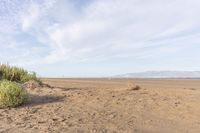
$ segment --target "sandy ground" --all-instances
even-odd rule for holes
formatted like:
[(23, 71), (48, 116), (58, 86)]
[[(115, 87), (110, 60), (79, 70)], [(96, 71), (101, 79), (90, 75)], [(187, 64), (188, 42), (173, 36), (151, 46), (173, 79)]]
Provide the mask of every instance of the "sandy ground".
[[(124, 80), (120, 79), (42, 79), (45, 82), (56, 88), (40, 88), (32, 90), (29, 90), (30, 96), (29, 102), (22, 106), (17, 108), (4, 109), (0, 109), (0, 132), (3, 133), (52, 133), (98, 133), (200, 133), (200, 80), (173, 80), (131, 79)], [(138, 85), (142, 88), (139, 90), (134, 90), (129, 86), (134, 86)]]

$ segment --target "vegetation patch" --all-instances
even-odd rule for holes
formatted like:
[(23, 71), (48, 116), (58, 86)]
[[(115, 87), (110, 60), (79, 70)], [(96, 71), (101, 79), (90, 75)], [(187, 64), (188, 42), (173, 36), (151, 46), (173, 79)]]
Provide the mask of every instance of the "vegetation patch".
[(16, 82), (20, 83), (24, 83), (28, 81), (33, 80), (39, 81), (39, 79), (37, 79), (36, 74), (35, 72), (29, 72), (23, 69), (23, 68), (7, 65), (9, 64), (0, 64), (0, 80), (7, 80)]
[[(28, 89), (30, 83), (28, 82), (32, 81), (33, 83), (37, 83), (37, 85), (39, 85), (43, 83), (36, 77), (36, 73), (34, 72), (30, 72), (22, 68), (8, 65), (9, 64), (0, 64), (0, 108), (13, 107), (19, 106), (20, 105), (27, 101), (28, 97), (27, 89)], [(31, 84), (32, 86), (30, 87), (37, 87), (39, 86), (34, 86)]]
[(13, 107), (19, 106), (20, 105), (26, 102), (28, 98), (28, 95), (25, 89), (23, 89), (21, 85), (15, 82), (7, 81), (8, 80), (4, 80), (0, 82), (0, 108)]

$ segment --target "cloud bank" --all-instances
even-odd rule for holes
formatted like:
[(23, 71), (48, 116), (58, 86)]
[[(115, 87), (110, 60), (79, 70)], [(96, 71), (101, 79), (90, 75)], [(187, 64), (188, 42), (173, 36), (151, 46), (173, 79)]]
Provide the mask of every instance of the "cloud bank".
[[(182, 58), (193, 58), (194, 55), (200, 56), (196, 50), (200, 50), (199, 39), (200, 29), (200, 18), (198, 14), (200, 11), (200, 2), (196, 0), (185, 1), (181, 0), (168, 0), (164, 1), (156, 0), (151, 1), (147, 0), (88, 0), (84, 1), (78, 0), (24, 0), (24, 4), (19, 0), (2, 0), (0, 3), (0, 47), (1, 51), (0, 56), (0, 61), (25, 66), (32, 66), (36, 64), (47, 65), (65, 62), (77, 63), (84, 62), (84, 63), (91, 62), (110, 62), (118, 60), (127, 60), (131, 61), (156, 59), (161, 61), (165, 59), (170, 55), (177, 56), (177, 61), (182, 57), (181, 53), (190, 50), (189, 55), (184, 54)], [(163, 58), (158, 59), (159, 56)]]

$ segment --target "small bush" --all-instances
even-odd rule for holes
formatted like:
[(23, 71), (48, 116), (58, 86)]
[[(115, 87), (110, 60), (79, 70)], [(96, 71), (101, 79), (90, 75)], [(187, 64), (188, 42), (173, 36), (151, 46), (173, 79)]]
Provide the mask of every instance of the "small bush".
[(132, 86), (131, 90), (140, 90), (141, 88), (141, 87), (137, 85), (133, 87)]
[(13, 107), (19, 106), (20, 105), (27, 101), (28, 97), (28, 95), (25, 89), (22, 88), (21, 85), (15, 82), (13, 82), (4, 80), (0, 82), (0, 108)]
[(24, 83), (30, 80), (34, 80), (39, 81), (36, 76), (36, 73), (34, 72), (31, 73), (27, 71), (22, 68), (11, 66), (7, 64), (0, 64), (0, 80), (7, 80), (16, 82), (20, 83)]

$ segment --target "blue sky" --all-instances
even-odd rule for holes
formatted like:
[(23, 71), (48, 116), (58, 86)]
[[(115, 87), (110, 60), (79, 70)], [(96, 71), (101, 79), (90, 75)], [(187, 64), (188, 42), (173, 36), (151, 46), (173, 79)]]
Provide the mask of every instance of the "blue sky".
[(24, 0), (23, 3), (19, 0), (1, 0), (0, 3), (0, 62), (21, 66), (31, 71), (35, 71), (41, 76), (57, 77), (61, 76), (72, 77), (80, 77), (103, 76), (114, 75), (133, 72), (137, 72), (153, 70), (187, 70), (191, 71), (200, 70), (200, 19), (199, 15), (200, 11), (200, 1), (198, 0), (141, 0)]

